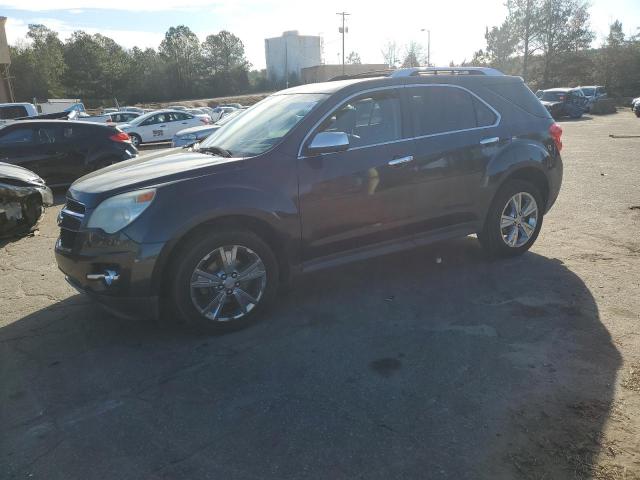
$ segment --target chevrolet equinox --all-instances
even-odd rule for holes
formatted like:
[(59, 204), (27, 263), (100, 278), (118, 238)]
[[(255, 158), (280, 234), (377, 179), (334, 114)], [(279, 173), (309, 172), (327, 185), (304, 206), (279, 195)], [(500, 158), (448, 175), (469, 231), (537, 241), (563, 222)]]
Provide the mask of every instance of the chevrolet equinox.
[(201, 330), (213, 332), (244, 327), (277, 296), (278, 285), (297, 274), (473, 233), (492, 256), (515, 256), (528, 250), (537, 239), (544, 217), (558, 196), (562, 178), (561, 130), (523, 80), (488, 68), (412, 68), (290, 88), (265, 98), (189, 151), (140, 157), (104, 168), (79, 179), (70, 188), (59, 217), (60, 235), (55, 247), (58, 265), (72, 285), (119, 313), (156, 316), (166, 311)]

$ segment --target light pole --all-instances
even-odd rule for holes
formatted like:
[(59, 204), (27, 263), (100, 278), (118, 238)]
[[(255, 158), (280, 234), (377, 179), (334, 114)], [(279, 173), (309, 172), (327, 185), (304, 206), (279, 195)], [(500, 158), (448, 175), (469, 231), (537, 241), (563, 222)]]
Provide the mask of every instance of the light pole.
[(430, 61), (430, 30), (428, 29), (423, 29), (425, 28), (421, 29), (421, 32), (427, 32), (427, 67), (429, 67), (431, 66)]

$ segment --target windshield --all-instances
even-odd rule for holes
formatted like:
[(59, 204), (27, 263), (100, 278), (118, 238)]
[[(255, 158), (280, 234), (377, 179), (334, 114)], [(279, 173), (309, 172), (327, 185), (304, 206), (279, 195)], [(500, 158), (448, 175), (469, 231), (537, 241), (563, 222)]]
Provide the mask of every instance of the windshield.
[(581, 89), (585, 96), (593, 96), (595, 93), (595, 88), (591, 87), (582, 87)]
[(275, 95), (268, 97), (244, 112), (231, 123), (224, 128), (220, 129), (209, 137), (200, 145), (201, 149), (213, 147), (224, 150), (235, 156), (254, 156), (264, 153), (274, 146), (321, 101), (328, 97), (324, 94), (292, 94), (290, 95)]
[(565, 92), (551, 92), (547, 91), (546, 93), (545, 91), (541, 99), (541, 100), (553, 102), (555, 101), (559, 101), (561, 102), (565, 100), (566, 94)]

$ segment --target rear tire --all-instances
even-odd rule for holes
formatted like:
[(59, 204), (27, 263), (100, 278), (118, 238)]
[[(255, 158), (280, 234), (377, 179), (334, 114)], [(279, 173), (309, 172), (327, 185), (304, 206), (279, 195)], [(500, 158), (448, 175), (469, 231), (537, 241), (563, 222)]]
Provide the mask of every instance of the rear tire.
[[(537, 238), (543, 222), (544, 200), (538, 188), (530, 182), (519, 180), (509, 180), (498, 191), (488, 211), (483, 230), (477, 234), (482, 247), (493, 257), (509, 257), (523, 254), (531, 247)], [(520, 197), (520, 207), (516, 206)]]
[(186, 323), (200, 332), (214, 334), (238, 330), (249, 326), (274, 299), (277, 293), (279, 278), (278, 264), (275, 256), (267, 244), (253, 232), (242, 230), (226, 230), (228, 231), (208, 232), (203, 235), (194, 236), (174, 257), (172, 272), (174, 278), (170, 293), (172, 303), (179, 317)]
[(142, 143), (141, 137), (137, 134), (133, 133), (130, 133), (129, 136), (130, 136), (132, 145), (136, 148), (139, 148)]

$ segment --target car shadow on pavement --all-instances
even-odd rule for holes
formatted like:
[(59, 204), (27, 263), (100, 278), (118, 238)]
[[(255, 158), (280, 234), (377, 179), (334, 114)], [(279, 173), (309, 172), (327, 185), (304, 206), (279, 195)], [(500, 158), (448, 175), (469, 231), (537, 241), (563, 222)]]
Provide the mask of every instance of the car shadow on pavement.
[(486, 260), (474, 239), (469, 238), (307, 275), (256, 325), (240, 332), (218, 337), (199, 337), (174, 327), (159, 328), (153, 324), (115, 319), (78, 294), (0, 329), (1, 414), (0, 461), (1, 477), (157, 479), (194, 478), (364, 478), (368, 479), (411, 478), (595, 478), (597, 455), (605, 455), (609, 446), (602, 429), (606, 421), (625, 421), (611, 400), (621, 358), (600, 321), (596, 302), (584, 283), (558, 260), (530, 253), (518, 258), (493, 262)]

